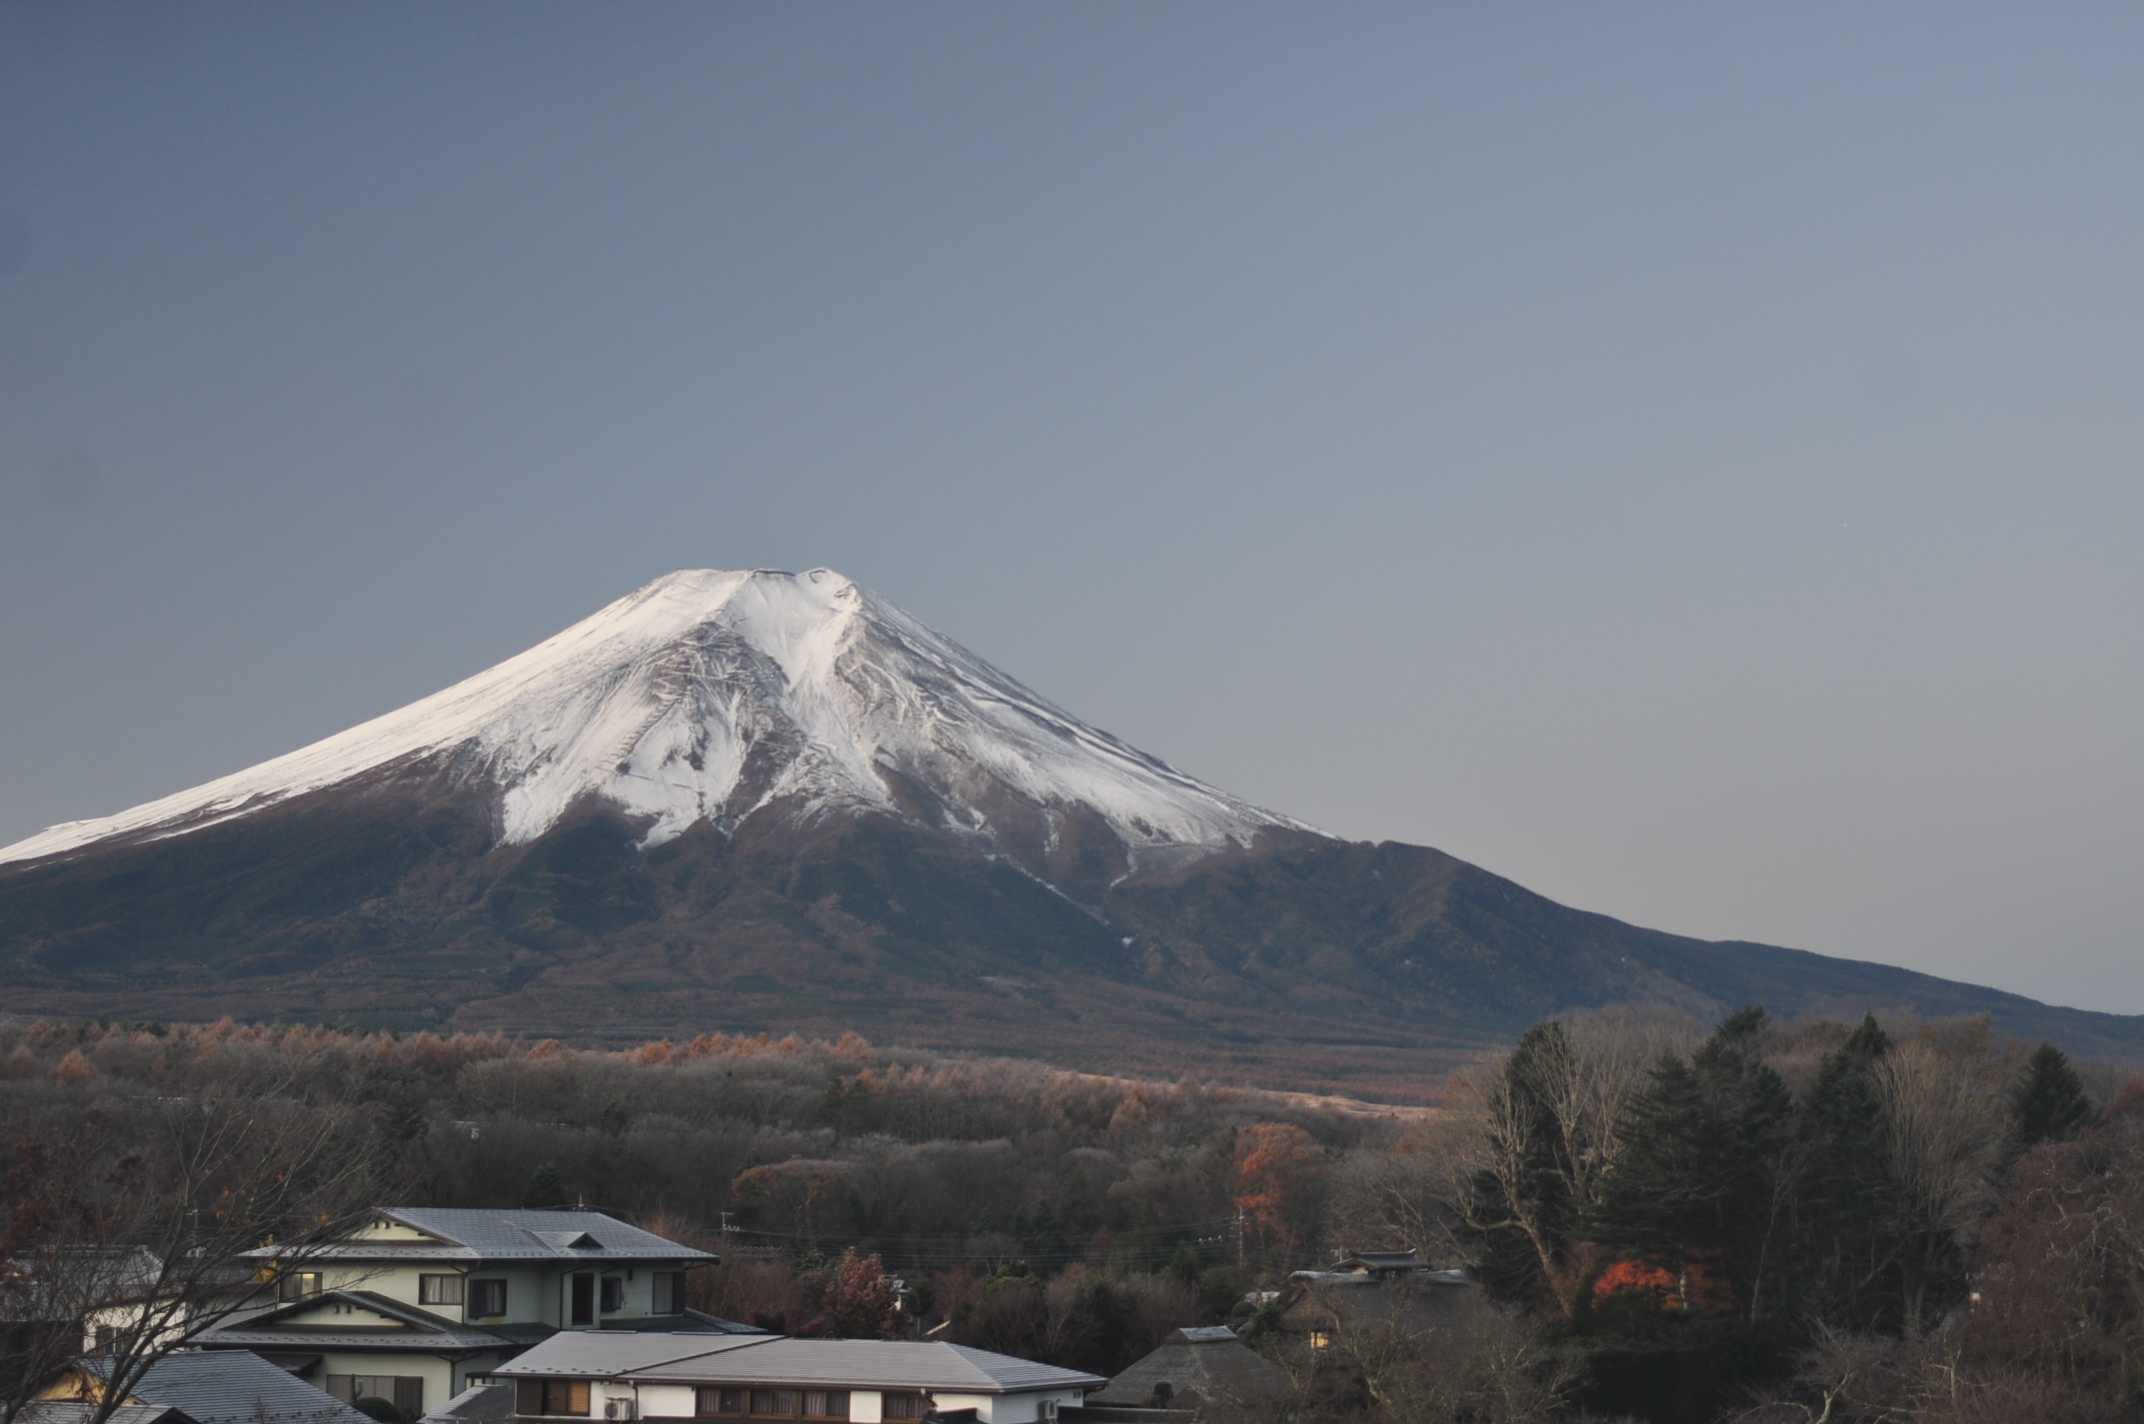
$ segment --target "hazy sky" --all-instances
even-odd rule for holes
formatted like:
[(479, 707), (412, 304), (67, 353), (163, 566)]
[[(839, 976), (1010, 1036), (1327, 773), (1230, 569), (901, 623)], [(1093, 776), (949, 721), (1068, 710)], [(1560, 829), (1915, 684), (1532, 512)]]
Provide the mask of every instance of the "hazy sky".
[(1435, 844), (1564, 901), (1657, 927), (1889, 961), (2084, 1006), (2144, 1013), (2144, 7), (1935, 5), (215, 6), (0, 4), (0, 843), (231, 772), (423, 695), (514, 652), (675, 566), (831, 566), (875, 588), (1079, 714), (1215, 783), (1346, 836)]

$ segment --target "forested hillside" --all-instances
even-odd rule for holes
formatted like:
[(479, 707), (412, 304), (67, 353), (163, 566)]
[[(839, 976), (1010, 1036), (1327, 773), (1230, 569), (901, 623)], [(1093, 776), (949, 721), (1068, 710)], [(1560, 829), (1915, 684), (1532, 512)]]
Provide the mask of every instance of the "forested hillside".
[[(1443, 1107), (1381, 1110), (1187, 1081), (1159, 1083), (836, 1042), (709, 1037), (605, 1052), (500, 1037), (362, 1034), (296, 1027), (39, 1024), (0, 1026), (0, 1142), (10, 1187), (7, 1245), (154, 1215), (80, 1206), (153, 1196), (181, 1220), (227, 1190), (189, 1165), (189, 1123), (327, 1123), (337, 1146), (304, 1159), (348, 1196), (452, 1206), (587, 1205), (722, 1253), (692, 1287), (700, 1307), (794, 1333), (870, 1333), (942, 1326), (940, 1337), (1111, 1374), (1180, 1325), (1232, 1321), (1289, 1368), (1295, 1385), (1275, 1408), (1374, 1422), (1593, 1418), (1950, 1421), (2016, 1418), (2020, 1399), (2054, 1400), (2071, 1420), (2130, 1418), (2144, 1399), (2130, 1365), (2144, 1337), (2144, 1089), (2114, 1063), (2080, 1064), (1974, 1021), (1782, 1024), (1751, 1008), (1709, 1029), (1673, 1009), (1568, 1014), (1533, 1027), (1514, 1050), (1433, 1084)], [(1347, 1249), (1408, 1248), (1466, 1271), (1488, 1306), (1459, 1324), (1343, 1329), (1317, 1350), (1246, 1296)], [(893, 1314), (890, 1275), (910, 1286), (906, 1313)], [(260, 1170), (283, 1139), (262, 1135)]]

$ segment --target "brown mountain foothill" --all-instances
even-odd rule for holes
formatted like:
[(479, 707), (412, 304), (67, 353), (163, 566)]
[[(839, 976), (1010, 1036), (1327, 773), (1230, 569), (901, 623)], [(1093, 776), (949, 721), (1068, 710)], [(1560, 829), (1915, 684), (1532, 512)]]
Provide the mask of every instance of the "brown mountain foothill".
[(1084, 723), (839, 574), (698, 570), (667, 576), (520, 656), (401, 710), (255, 768), (100, 821), (67, 823), (0, 851), (0, 1005), (13, 1014), (134, 1019), (280, 1018), (368, 1027), (499, 1030), (593, 1042), (730, 1032), (860, 1033), (878, 1042), (1044, 1058), (1067, 1066), (1421, 1100), (1447, 1072), (1561, 1009), (1637, 1002), (1676, 1005), (1703, 1019), (1753, 1001), (1780, 1015), (1976, 1014), (2079, 1053), (2131, 1054), (2144, 1044), (2144, 1019), (2072, 1010), (1891, 967), (1754, 944), (1700, 942), (1568, 908), (1431, 848), (1344, 841), (1210, 787)]

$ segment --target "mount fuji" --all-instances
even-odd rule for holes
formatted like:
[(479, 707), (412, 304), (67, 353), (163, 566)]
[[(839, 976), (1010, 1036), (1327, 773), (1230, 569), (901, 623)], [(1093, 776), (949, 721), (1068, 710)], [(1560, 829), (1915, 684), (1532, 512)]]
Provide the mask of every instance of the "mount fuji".
[(1905, 971), (1758, 945), (1691, 941), (1569, 909), (1431, 849), (1346, 842), (1213, 788), (1085, 723), (851, 580), (817, 570), (681, 571), (657, 580), (530, 650), (419, 702), (244, 771), (101, 819), (67, 822), (0, 850), (0, 987), (12, 1012), (201, 1017), (226, 1013), (403, 1026), (496, 1028), (596, 1039), (721, 1030), (832, 1030), (1142, 1069), (1202, 1071), (1382, 1093), (1417, 1091), (1424, 1070), (1502, 1039), (1533, 1018), (1573, 1006), (1658, 1000), (1707, 1014), (1752, 999), (1781, 1012), (1977, 1012), (2090, 1053), (2144, 1045), (2144, 1021), (2064, 1009)]
[(489, 788), (497, 843), (527, 845), (553, 829), (577, 806), (600, 803), (641, 824), (638, 849), (653, 850), (703, 821), (728, 833), (755, 814), (802, 822), (872, 812), (910, 818), (995, 848), (1003, 842), (1057, 844), (1071, 816), (1097, 816), (1123, 846), (1128, 867), (1141, 869), (1249, 843), (1265, 828), (1311, 829), (1213, 789), (1083, 723), (877, 596), (827, 568), (794, 575), (778, 571), (680, 571), (654, 582), (524, 653), (419, 702), (249, 770), (102, 819), (67, 823), (0, 850), (0, 864), (68, 855), (88, 847), (182, 835), (325, 789), (421, 773), (448, 791)]

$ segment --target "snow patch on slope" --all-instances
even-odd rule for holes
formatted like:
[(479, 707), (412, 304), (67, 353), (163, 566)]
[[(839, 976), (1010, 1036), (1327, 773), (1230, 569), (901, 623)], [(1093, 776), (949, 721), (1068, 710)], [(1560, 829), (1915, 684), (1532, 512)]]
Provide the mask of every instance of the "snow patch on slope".
[(851, 809), (897, 811), (888, 774), (929, 790), (957, 828), (990, 836), (986, 811), (1005, 791), (1044, 808), (1089, 807), (1104, 818), (1139, 863), (1244, 843), (1265, 827), (1311, 828), (1224, 794), (1082, 723), (884, 600), (828, 569), (805, 572), (682, 570), (652, 583), (528, 651), (430, 697), (275, 760), (111, 817), (62, 824), (0, 850), (0, 862), (29, 860), (79, 849), (110, 837), (179, 835), (401, 764), (443, 758), (457, 783), (480, 779), (502, 790), (498, 833), (510, 844), (540, 837), (576, 802), (592, 794), (650, 822), (644, 845), (662, 844), (703, 819), (728, 827), (780, 800), (808, 815)]

